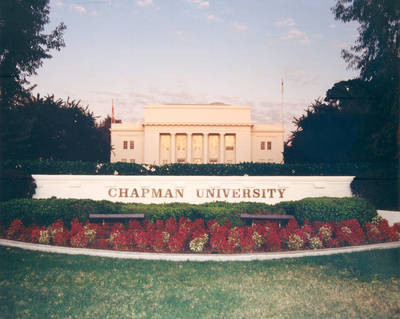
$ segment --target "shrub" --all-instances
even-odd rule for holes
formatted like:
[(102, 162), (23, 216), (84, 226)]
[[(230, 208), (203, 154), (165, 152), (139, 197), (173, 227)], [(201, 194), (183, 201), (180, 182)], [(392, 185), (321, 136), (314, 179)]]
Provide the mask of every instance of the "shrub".
[(36, 186), (32, 177), (29, 173), (27, 173), (20, 169), (11, 169), (1, 170), (0, 168), (0, 201), (5, 201), (10, 200), (16, 198), (31, 198), (35, 192)]
[(369, 169), (371, 165), (367, 163), (342, 163), (332, 164), (322, 163), (318, 164), (312, 163), (288, 163), (284, 164), (266, 163), (253, 163), (249, 162), (236, 164), (197, 164), (179, 163), (169, 164), (161, 166), (131, 163), (101, 163), (77, 161), (31, 160), (18, 161), (15, 160), (2, 162), (2, 168), (7, 169), (18, 167), (31, 174), (72, 174), (79, 175), (83, 174), (94, 175), (113, 175), (116, 170), (119, 175), (191, 175), (228, 176), (242, 176), (246, 174), (250, 176), (307, 176), (330, 175), (345, 175), (352, 176)]
[[(184, 221), (178, 226), (176, 219), (181, 218), (193, 220), (200, 219), (201, 223), (197, 226), (200, 230), (207, 223), (211, 221), (221, 224), (228, 220), (234, 226), (240, 226), (244, 224), (239, 217), (240, 213), (265, 213), (269, 214), (277, 212), (293, 215), (302, 225), (307, 218), (311, 221), (334, 221), (338, 222), (354, 218), (361, 224), (368, 222), (376, 215), (375, 209), (365, 200), (361, 198), (310, 198), (298, 201), (284, 202), (273, 205), (258, 203), (237, 203), (217, 202), (198, 205), (183, 203), (161, 204), (127, 204), (104, 201), (65, 199), (50, 198), (52, 199), (16, 199), (0, 203), (0, 225), (7, 227), (14, 219), (20, 219), (25, 225), (36, 224), (48, 226), (61, 218), (68, 225), (75, 217), (81, 223), (85, 223), (91, 213), (113, 214), (118, 213), (144, 213), (146, 220), (153, 223), (158, 220), (161, 228), (166, 230), (171, 236), (176, 234), (180, 227), (184, 227)], [(150, 224), (145, 227), (158, 227)]]
[(224, 253), (262, 251), (280, 250), (282, 247), (289, 250), (296, 250), (305, 248), (316, 249), (326, 247), (339, 247), (364, 243), (366, 237), (368, 243), (388, 242), (398, 240), (399, 223), (391, 227), (385, 219), (375, 219), (373, 223), (366, 223), (363, 230), (355, 219), (343, 221), (339, 223), (330, 223), (314, 222), (313, 224), (307, 223), (301, 227), (293, 220), (285, 228), (269, 222), (255, 224), (251, 226), (233, 227), (230, 222), (225, 222), (222, 226), (214, 221), (209, 221), (207, 229), (203, 220), (199, 219), (192, 221), (181, 217), (178, 223), (178, 231), (172, 236), (164, 230), (164, 221), (148, 222), (144, 221), (143, 225), (137, 222), (131, 223), (126, 227), (120, 223), (98, 225), (89, 223), (83, 224), (76, 219), (71, 222), (70, 231), (60, 219), (48, 227), (42, 226), (27, 227), (19, 220), (14, 220), (5, 233), (7, 238), (44, 244), (67, 245), (80, 248), (88, 246), (98, 248), (112, 248), (118, 250), (139, 250), (161, 252), (168, 250), (175, 253), (187, 251), (198, 252), (206, 251)]
[(319, 237), (311, 237), (309, 240), (309, 247), (312, 249), (319, 249), (323, 247), (323, 244)]
[(292, 234), (288, 236), (287, 247), (291, 250), (298, 250), (304, 247), (304, 240), (302, 239), (300, 235), (294, 234)]
[(344, 220), (355, 219), (361, 224), (371, 221), (371, 219), (377, 215), (375, 208), (366, 200), (362, 198), (356, 197), (338, 198), (323, 197), (319, 198), (308, 198), (297, 201), (278, 203), (275, 207), (282, 209), (289, 215), (293, 215), (298, 222), (302, 224), (307, 219), (312, 222), (315, 221), (324, 221), (339, 222)]
[(363, 231), (359, 223), (354, 219), (351, 220), (343, 221), (337, 224), (335, 233), (338, 241), (341, 246), (352, 245), (350, 246), (358, 245), (365, 241), (365, 236)]
[(372, 204), (380, 209), (400, 209), (400, 198), (398, 195), (400, 192), (399, 168), (397, 163), (381, 163), (378, 167), (378, 165), (371, 166), (359, 172), (351, 184), (353, 194), (368, 199)]

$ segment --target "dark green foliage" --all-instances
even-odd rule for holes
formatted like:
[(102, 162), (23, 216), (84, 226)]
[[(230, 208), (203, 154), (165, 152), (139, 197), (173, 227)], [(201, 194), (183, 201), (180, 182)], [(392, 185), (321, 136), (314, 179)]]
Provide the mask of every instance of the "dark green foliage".
[(361, 225), (369, 221), (377, 215), (376, 210), (370, 203), (362, 198), (358, 197), (340, 198), (323, 197), (319, 198), (307, 198), (299, 201), (295, 201), (278, 203), (278, 204), (274, 206), (286, 212), (286, 214), (294, 216), (298, 222), (303, 223), (305, 219), (311, 221), (334, 221), (338, 222), (344, 220), (357, 219)]
[(196, 176), (200, 175), (211, 176), (241, 176), (245, 175), (254, 176), (351, 176), (356, 175), (374, 166), (370, 164), (362, 163), (306, 163), (298, 164), (294, 163), (284, 164), (262, 163), (218, 164), (181, 164), (179, 163), (160, 166), (117, 162), (119, 163), (101, 163), (77, 161), (65, 161), (43, 160), (39, 161), (25, 160), (17, 160), (13, 161), (6, 161), (2, 164), (4, 168), (11, 168), (17, 165), (29, 173), (34, 174), (69, 174), (108, 175), (112, 175), (116, 172), (120, 175), (169, 175), (182, 176), (189, 175)]
[(31, 198), (34, 193), (35, 193), (36, 185), (31, 175), (19, 169), (9, 169), (1, 171), (0, 178), (0, 201), (4, 201), (9, 200), (16, 198)]
[(5, 159), (31, 160), (36, 159), (61, 160), (73, 161), (77, 160), (94, 161), (108, 161), (111, 147), (104, 127), (97, 125), (93, 114), (85, 107), (81, 106), (79, 101), (56, 99), (53, 95), (43, 98), (39, 96), (25, 99), (21, 105), (8, 111), (4, 120), (9, 130), (1, 136), (3, 145), (2, 154)]
[(335, 5), (332, 9), (335, 19), (345, 22), (356, 22), (358, 26), (358, 36), (350, 50), (342, 50), (342, 56), (351, 68), (360, 70), (360, 78), (368, 84), (376, 98), (370, 101), (372, 115), (376, 115), (374, 122), (378, 124), (373, 126), (374, 134), (366, 136), (372, 148), (376, 149), (377, 156), (384, 157), (388, 160), (399, 159), (400, 151), (400, 56), (399, 52), (400, 34), (400, 2), (396, 0), (381, 0), (377, 1), (363, 0), (337, 0)]
[(0, 224), (8, 226), (14, 219), (20, 219), (27, 225), (34, 223), (47, 226), (61, 217), (67, 224), (76, 216), (81, 222), (86, 221), (90, 213), (106, 214), (123, 213), (144, 213), (147, 220), (154, 221), (158, 219), (165, 220), (169, 218), (177, 218), (184, 217), (193, 220), (197, 218), (203, 218), (206, 222), (211, 219), (215, 219), (221, 223), (228, 219), (235, 225), (243, 224), (239, 217), (239, 213), (261, 213), (272, 214), (277, 213), (294, 215), (299, 222), (303, 222), (306, 217), (311, 221), (338, 221), (355, 218), (361, 223), (371, 220), (376, 215), (376, 211), (368, 202), (361, 198), (310, 198), (298, 201), (284, 202), (274, 205), (245, 202), (237, 203), (215, 202), (198, 205), (183, 203), (159, 204), (128, 204), (105, 201), (61, 199), (52, 198), (39, 200), (29, 199), (17, 199), (0, 203)]
[(316, 101), (306, 109), (306, 113), (299, 118), (295, 118), (293, 122), (297, 127), (290, 137), (288, 143), (285, 144), (284, 157), (286, 163), (321, 163), (354, 162), (359, 161), (362, 156), (367, 160), (372, 159), (364, 153), (365, 144), (361, 140), (364, 135), (365, 118), (365, 114), (350, 113), (346, 112), (335, 104), (326, 104), (321, 101)]
[(50, 50), (59, 50), (65, 46), (63, 35), (66, 27), (62, 22), (49, 33), (44, 32), (50, 22), (50, 11), (49, 0), (1, 0), (0, 5), (0, 75), (1, 79), (0, 84), (0, 106), (3, 110), (12, 108), (15, 101), (16, 95), (20, 95), (24, 85), (29, 84), (28, 77), (36, 74), (37, 69), (43, 64), (43, 60), (51, 58)]
[(75, 216), (82, 222), (88, 220), (89, 213), (117, 213), (121, 212), (122, 204), (105, 201), (82, 200), (66, 199), (60, 199), (52, 198), (50, 199), (42, 199), (38, 200), (30, 199), (16, 199), (9, 201), (0, 203), (0, 224), (6, 225), (16, 218), (20, 219), (27, 225), (33, 224), (44, 225), (48, 225), (61, 218), (68, 224)]
[(400, 209), (400, 174), (398, 165), (391, 163), (386, 164), (378, 168), (367, 170), (359, 174), (353, 181), (351, 185), (352, 191), (356, 196), (361, 196), (368, 199), (374, 206), (380, 209)]
[(377, 104), (389, 97), (384, 89), (385, 83), (372, 83), (358, 79), (336, 82), (333, 87), (327, 91), (324, 102), (317, 100), (306, 109), (306, 113), (293, 121), (297, 128), (291, 135), (285, 146), (284, 155), (285, 163), (307, 163), (365, 162), (378, 162), (393, 161), (396, 157), (397, 150), (396, 143), (396, 116), (377, 108)]

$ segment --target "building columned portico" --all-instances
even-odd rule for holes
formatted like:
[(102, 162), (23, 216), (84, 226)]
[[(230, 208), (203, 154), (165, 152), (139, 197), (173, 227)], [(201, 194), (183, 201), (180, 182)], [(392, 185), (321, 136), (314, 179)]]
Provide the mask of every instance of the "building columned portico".
[(283, 139), (284, 131), (281, 124), (252, 124), (251, 119), (251, 110), (249, 106), (234, 106), (217, 103), (206, 105), (154, 105), (145, 107), (145, 117), (143, 123), (112, 123), (111, 130), (111, 162), (130, 162), (160, 165), (170, 163), (228, 163), (253, 162), (271, 162), (278, 163), (283, 162)]

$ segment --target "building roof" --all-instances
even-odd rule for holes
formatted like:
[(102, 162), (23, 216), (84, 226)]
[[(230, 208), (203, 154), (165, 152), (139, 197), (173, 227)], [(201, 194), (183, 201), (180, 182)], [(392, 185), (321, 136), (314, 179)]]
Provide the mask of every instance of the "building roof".
[(207, 124), (222, 125), (251, 125), (251, 110), (250, 106), (237, 106), (222, 104), (215, 104), (181, 104), (159, 105), (149, 105), (144, 108), (145, 112), (144, 123), (145, 125), (166, 124), (194, 124), (203, 125)]

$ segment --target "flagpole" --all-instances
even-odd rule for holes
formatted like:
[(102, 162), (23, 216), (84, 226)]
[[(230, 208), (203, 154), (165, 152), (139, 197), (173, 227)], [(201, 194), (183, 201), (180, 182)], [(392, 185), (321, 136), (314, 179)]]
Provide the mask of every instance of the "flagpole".
[(281, 124), (284, 129), (284, 81), (282, 77), (281, 79), (281, 114), (280, 115), (281, 119)]
[(115, 119), (114, 106), (114, 101), (112, 98), (112, 116), (111, 123), (115, 123)]

